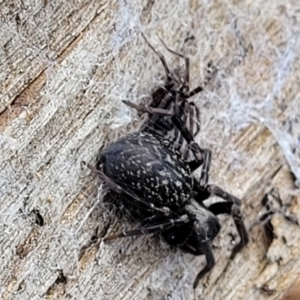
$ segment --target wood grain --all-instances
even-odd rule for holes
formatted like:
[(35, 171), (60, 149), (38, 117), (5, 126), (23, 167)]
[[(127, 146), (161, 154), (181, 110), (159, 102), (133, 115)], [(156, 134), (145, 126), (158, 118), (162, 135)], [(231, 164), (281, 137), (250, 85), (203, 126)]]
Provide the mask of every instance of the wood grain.
[(171, 249), (161, 241), (149, 236), (117, 240), (106, 243), (95, 237), (135, 225), (126, 221), (117, 219), (103, 203), (101, 184), (79, 163), (84, 160), (94, 164), (100, 148), (125, 133), (136, 129), (139, 124), (138, 116), (122, 104), (122, 99), (138, 102), (145, 101), (163, 79), (163, 69), (159, 60), (142, 39), (140, 32), (144, 32), (154, 46), (165, 55), (171, 69), (184, 65), (164, 49), (157, 36), (173, 49), (184, 53), (191, 58), (191, 86), (195, 87), (203, 81), (206, 65), (210, 60), (219, 67), (216, 77), (207, 89), (193, 99), (201, 111), (201, 131), (198, 138), (200, 144), (213, 150), (213, 161), (210, 181), (241, 198), (246, 225), (249, 229), (264, 210), (261, 200), (272, 191), (278, 195), (286, 209), (285, 213), (299, 220), (300, 216), (298, 183), (300, 179), (300, 90), (299, 86), (300, 8), (296, 1), (258, 1), (254, 3), (234, 1), (176, 1), (171, 6), (162, 1), (8, 1), (0, 4), (0, 227), (0, 288), (0, 299), (231, 299), (287, 299), (294, 290), (290, 287), (299, 277), (300, 264), (299, 253), (300, 234), (299, 227), (279, 213), (274, 214), (271, 220), (274, 236), (269, 240), (261, 222), (250, 230), (250, 244), (230, 262), (229, 257), (237, 236), (232, 220), (228, 217), (221, 218), (222, 231), (213, 244), (217, 265), (194, 292), (192, 288), (193, 279), (205, 262), (203, 257), (196, 257)]

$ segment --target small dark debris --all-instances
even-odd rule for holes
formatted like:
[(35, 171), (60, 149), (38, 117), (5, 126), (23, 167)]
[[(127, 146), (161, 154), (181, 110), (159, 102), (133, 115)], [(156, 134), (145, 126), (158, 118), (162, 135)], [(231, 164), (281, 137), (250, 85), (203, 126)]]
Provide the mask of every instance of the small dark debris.
[(43, 225), (44, 227), (44, 219), (42, 215), (40, 214), (39, 210), (35, 208), (35, 209), (32, 210), (30, 214), (31, 215), (33, 215), (35, 219), (34, 222), (37, 225), (42, 227)]
[(55, 282), (55, 284), (59, 284), (61, 283), (65, 284), (67, 281), (67, 279), (63, 272), (63, 270), (59, 270), (58, 276)]
[(260, 292), (265, 295), (268, 296), (274, 295), (276, 292), (276, 290), (274, 289), (270, 289), (268, 285), (268, 283), (267, 285), (266, 283), (262, 285), (259, 289)]

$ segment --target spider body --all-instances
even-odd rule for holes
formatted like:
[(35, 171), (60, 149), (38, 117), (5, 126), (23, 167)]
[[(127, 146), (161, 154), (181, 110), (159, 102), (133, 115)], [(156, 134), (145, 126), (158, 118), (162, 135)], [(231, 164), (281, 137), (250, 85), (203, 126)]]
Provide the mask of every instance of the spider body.
[[(143, 227), (125, 233), (123, 232), (106, 238), (106, 240), (124, 236), (159, 232), (166, 242), (172, 246), (180, 248), (185, 251), (195, 255), (205, 254), (207, 258), (207, 265), (200, 278), (214, 265), (214, 259), (211, 253), (210, 245), (220, 230), (220, 225), (216, 215), (207, 209), (201, 202), (209, 197), (209, 192), (199, 187), (188, 164), (183, 160), (181, 152), (169, 141), (157, 135), (145, 132), (135, 132), (122, 137), (101, 151), (97, 166), (108, 177), (121, 188), (120, 192), (127, 191), (122, 200), (122, 205), (126, 207), (127, 213), (142, 223)], [(118, 193), (118, 188), (114, 187), (115, 192)]]
[[(194, 283), (194, 289), (202, 277), (214, 266), (215, 262), (211, 246), (213, 240), (220, 230), (220, 226), (217, 215), (222, 214), (232, 214), (241, 241), (233, 249), (231, 259), (248, 243), (248, 236), (242, 218), (240, 209), (241, 201), (237, 198), (214, 185), (208, 185), (208, 178), (211, 155), (210, 150), (201, 148), (193, 139), (200, 129), (198, 123), (199, 111), (193, 102), (188, 101), (188, 98), (201, 91), (203, 86), (189, 92), (189, 59), (167, 48), (172, 53), (185, 59), (186, 70), (183, 77), (178, 78), (170, 73), (163, 56), (153, 48), (145, 38), (149, 46), (159, 57), (164, 67), (167, 79), (164, 87), (159, 87), (152, 95), (152, 101), (149, 106), (135, 104), (128, 101), (123, 101), (128, 105), (148, 117), (139, 131), (125, 135), (99, 152), (96, 168), (88, 164), (89, 168), (93, 170), (109, 189), (111, 193), (117, 195), (117, 205), (124, 207), (128, 214), (140, 222), (141, 226), (128, 231), (124, 231), (105, 237), (104, 240), (111, 240), (116, 238), (153, 233), (159, 233), (169, 245), (177, 247), (194, 255), (205, 255), (207, 264), (198, 274)], [(202, 202), (212, 195), (222, 197), (225, 201), (215, 203), (207, 207)], [(192, 173), (201, 166), (200, 180), (196, 179)], [(166, 133), (172, 132), (173, 137), (166, 139)]]
[(193, 180), (192, 173), (189, 167), (182, 158), (181, 153), (175, 148), (171, 147), (170, 141), (163, 139), (159, 136), (144, 132), (136, 132), (127, 135), (121, 138), (107, 147), (100, 155), (98, 165), (98, 169), (102, 165), (102, 169), (105, 174), (125, 189), (129, 189), (139, 197), (143, 198), (148, 202), (157, 205), (161, 205), (173, 207), (181, 207), (190, 199), (193, 186)]

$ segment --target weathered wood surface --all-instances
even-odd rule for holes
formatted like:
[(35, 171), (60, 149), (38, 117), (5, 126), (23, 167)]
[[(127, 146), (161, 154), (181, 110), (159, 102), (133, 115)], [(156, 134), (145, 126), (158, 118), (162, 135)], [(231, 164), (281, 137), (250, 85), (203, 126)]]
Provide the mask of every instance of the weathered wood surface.
[[(273, 189), (296, 218), (300, 219), (299, 194), (295, 182), (300, 180), (300, 86), (299, 82), (300, 62), (300, 4), (296, 1), (221, 1), (176, 1), (169, 5), (162, 1), (2, 1), (0, 7), (0, 195), (1, 199), (0, 222), (1, 229), (0, 244), (0, 299), (273, 299), (279, 299), (300, 274), (300, 231), (298, 226), (288, 221), (280, 214), (275, 214), (271, 220), (275, 235), (272, 241), (266, 238), (261, 223), (250, 231), (250, 244), (232, 261), (228, 261), (237, 233), (230, 218), (222, 218), (222, 232), (214, 242), (217, 265), (196, 290), (192, 291), (192, 283), (197, 273), (204, 263), (204, 258), (173, 251), (165, 244), (151, 237), (122, 239), (107, 243), (93, 239), (97, 225), (101, 235), (125, 227), (115, 218), (108, 228), (110, 212), (101, 204), (101, 185), (79, 164), (82, 159), (94, 163), (100, 146), (137, 127), (138, 121), (136, 114), (121, 104), (121, 100), (142, 101), (159, 83), (163, 69), (158, 59), (141, 38), (140, 31), (144, 32), (154, 46), (164, 53), (171, 66), (178, 66), (178, 61), (164, 49), (157, 36), (161, 37), (171, 48), (183, 52), (191, 58), (191, 85), (195, 86), (202, 82), (206, 63), (211, 60), (220, 67), (217, 76), (206, 90), (194, 99), (201, 110), (202, 130), (198, 138), (201, 144), (213, 150), (213, 164), (211, 170), (211, 180), (242, 199), (247, 228), (257, 219), (262, 208), (261, 199)], [(291, 169), (296, 178), (291, 177)]]

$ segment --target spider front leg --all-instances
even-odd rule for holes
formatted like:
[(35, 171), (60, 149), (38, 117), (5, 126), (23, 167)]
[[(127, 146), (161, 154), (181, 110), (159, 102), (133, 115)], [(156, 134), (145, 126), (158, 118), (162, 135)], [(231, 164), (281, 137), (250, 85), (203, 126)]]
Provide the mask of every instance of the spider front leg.
[(180, 57), (181, 58), (183, 58), (185, 62), (185, 69), (183, 79), (182, 87), (180, 87), (180, 91), (185, 95), (185, 97), (189, 98), (189, 69), (190, 67), (189, 58), (180, 53), (176, 52), (168, 47), (167, 46), (161, 38), (160, 40), (166, 49), (171, 53)]
[[(189, 89), (189, 82), (190, 62), (189, 58), (180, 53), (176, 52), (168, 47), (167, 46), (162, 39), (160, 39), (165, 48), (171, 53), (180, 57), (184, 59), (185, 63), (185, 68), (183, 78), (179, 77), (179, 78), (174, 77), (174, 74), (171, 73), (166, 63), (164, 56), (153, 47), (146, 38), (143, 33), (141, 34), (148, 45), (155, 53), (161, 61), (165, 70), (167, 81), (165, 85), (166, 92), (178, 93), (182, 96), (183, 99), (187, 99), (202, 91), (207, 84), (212, 78), (212, 76), (206, 76), (203, 86), (199, 86), (190, 92)], [(158, 107), (166, 109), (165, 103), (154, 103), (154, 98), (150, 106)], [(177, 81), (182, 82), (182, 85), (174, 90), (172, 88), (176, 83)], [(156, 92), (160, 91), (161, 93), (161, 88), (156, 91)]]
[(220, 197), (228, 202), (219, 202), (212, 204), (207, 208), (216, 215), (221, 214), (231, 214), (240, 237), (240, 242), (233, 248), (232, 253), (230, 258), (233, 259), (238, 252), (244, 247), (246, 246), (249, 241), (248, 234), (244, 224), (242, 215), (240, 207), (241, 205), (241, 200), (230, 194), (218, 187), (213, 185), (208, 185), (206, 190), (210, 195), (214, 195)]
[[(217, 69), (215, 66), (214, 67), (210, 61), (207, 66), (207, 70), (208, 74), (206, 75), (202, 85), (195, 88), (191, 91), (187, 92), (180, 90), (176, 92), (179, 93), (180, 97), (187, 99), (194, 96), (204, 90), (204, 89), (212, 79), (216, 73)], [(173, 92), (175, 91), (171, 89), (172, 93)]]
[[(206, 260), (206, 264), (204, 268), (200, 271), (194, 281), (193, 288), (196, 288), (200, 280), (213, 268), (215, 264), (215, 260), (212, 249), (212, 241), (205, 238), (207, 233), (205, 228), (202, 235), (200, 229), (196, 222), (193, 223), (195, 224), (190, 226), (193, 228), (192, 234), (190, 236), (185, 232), (186, 239), (180, 247), (185, 251), (196, 256), (201, 255), (205, 255)], [(219, 226), (218, 223), (213, 226)], [(219, 230), (217, 228), (217, 233)]]
[(152, 46), (143, 33), (141, 33), (144, 39), (147, 44), (152, 50), (159, 58), (164, 68), (166, 75), (168, 84), (169, 83), (172, 81), (172, 77), (170, 71), (168, 67), (165, 59), (163, 55)]
[(171, 110), (167, 110), (162, 108), (156, 107), (155, 108), (150, 106), (144, 105), (139, 105), (127, 100), (122, 100), (123, 103), (130, 107), (135, 109), (139, 112), (142, 113), (146, 113), (159, 115), (166, 116), (173, 116), (173, 111)]
[[(163, 117), (170, 117), (173, 115), (173, 111), (172, 107), (174, 104), (172, 98), (172, 94), (168, 91), (162, 88), (158, 89), (164, 91), (163, 95), (157, 99), (152, 99), (152, 102), (148, 105), (138, 105), (130, 101), (124, 100), (122, 102), (130, 107), (135, 109), (142, 114), (146, 113), (146, 119), (139, 130), (143, 131), (154, 130), (155, 126), (158, 126), (161, 131), (166, 132), (170, 130), (166, 128), (162, 125), (158, 125), (160, 120), (161, 122)], [(163, 121), (162, 124), (166, 125)]]
[[(187, 99), (193, 96), (202, 91), (203, 91), (204, 88), (213, 77), (215, 73), (216, 69), (212, 67), (211, 61), (208, 65), (208, 75), (206, 76), (202, 86), (197, 87), (191, 91), (189, 89), (189, 79), (190, 65), (190, 61), (188, 57), (171, 49), (166, 45), (162, 39), (160, 39), (160, 40), (166, 49), (171, 53), (184, 59), (185, 63), (185, 68), (182, 82), (182, 86), (177, 90), (170, 90), (173, 92), (180, 93), (180, 96), (186, 99)], [(159, 57), (164, 67), (167, 77), (167, 82), (170, 83), (172, 82), (172, 77), (168, 67), (167, 67), (165, 59), (147, 40), (143, 34), (142, 34), (145, 40), (148, 45)]]
[(180, 57), (184, 59), (185, 61), (185, 70), (183, 78), (183, 82), (182, 85), (178, 91), (171, 90), (174, 92), (179, 93), (179, 94), (182, 98), (187, 99), (199, 93), (204, 90), (204, 87), (210, 82), (214, 75), (216, 71), (216, 69), (211, 67), (213, 66), (212, 65), (210, 61), (207, 66), (208, 74), (207, 76), (206, 76), (202, 86), (199, 86), (195, 88), (191, 91), (189, 89), (189, 75), (190, 63), (189, 58), (180, 53), (176, 52), (168, 47), (167, 46), (162, 39), (160, 39), (165, 48), (171, 53)]
[(206, 265), (197, 275), (194, 281), (193, 286), (194, 290), (198, 285), (200, 280), (214, 267), (215, 263), (215, 259), (213, 254), (211, 244), (206, 242), (205, 247), (202, 248), (202, 253), (200, 253), (205, 255), (207, 264)]
[(136, 228), (132, 230), (127, 231), (123, 231), (109, 236), (104, 238), (104, 241), (106, 241), (122, 237), (136, 236), (150, 234), (163, 231), (171, 228), (178, 225), (178, 224), (187, 223), (189, 220), (188, 215), (184, 214), (176, 219), (169, 219), (168, 221), (158, 224), (150, 226)]

